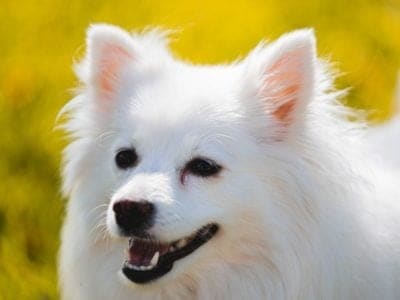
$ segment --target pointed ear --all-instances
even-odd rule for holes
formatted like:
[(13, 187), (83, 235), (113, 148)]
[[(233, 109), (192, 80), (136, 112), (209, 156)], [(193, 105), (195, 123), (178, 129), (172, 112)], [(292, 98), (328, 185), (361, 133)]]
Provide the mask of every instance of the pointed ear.
[(132, 38), (127, 32), (117, 27), (109, 25), (93, 25), (88, 29), (87, 36), (87, 51), (86, 66), (88, 74), (88, 83), (93, 90), (95, 97), (102, 101), (108, 101), (112, 100), (121, 84), (124, 70), (135, 60), (135, 55), (132, 43)]
[(316, 56), (315, 41), (313, 30), (299, 30), (285, 35), (272, 44), (255, 50), (256, 53), (251, 54), (252, 63), (255, 64), (254, 60), (259, 60), (257, 69), (258, 79), (257, 94), (266, 113), (284, 127), (290, 126), (302, 112), (307, 104), (313, 96), (314, 88)]

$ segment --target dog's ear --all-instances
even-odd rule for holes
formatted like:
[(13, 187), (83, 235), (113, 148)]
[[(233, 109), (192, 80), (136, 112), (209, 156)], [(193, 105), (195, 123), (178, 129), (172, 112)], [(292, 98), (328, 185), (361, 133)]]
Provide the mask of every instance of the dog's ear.
[(315, 40), (313, 30), (299, 30), (285, 35), (272, 44), (258, 46), (247, 58), (249, 66), (253, 75), (255, 71), (257, 79), (255, 81), (252, 75), (253, 82), (256, 82), (256, 94), (262, 106), (262, 110), (267, 113), (269, 118), (277, 121), (281, 128), (288, 128), (302, 113), (308, 102), (313, 97), (314, 89), (316, 57)]
[(87, 55), (85, 60), (86, 78), (87, 83), (93, 91), (95, 98), (99, 101), (110, 102), (115, 96), (122, 83), (124, 73), (131, 65), (135, 60), (135, 52), (132, 38), (129, 33), (115, 26), (99, 24), (90, 26), (87, 33)]

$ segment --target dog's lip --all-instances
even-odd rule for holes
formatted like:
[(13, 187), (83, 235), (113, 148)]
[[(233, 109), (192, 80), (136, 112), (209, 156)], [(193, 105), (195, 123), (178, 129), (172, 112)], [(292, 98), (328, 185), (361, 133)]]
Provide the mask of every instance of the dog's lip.
[(219, 226), (213, 222), (202, 227), (194, 233), (189, 236), (180, 239), (170, 243), (166, 242), (160, 242), (153, 237), (143, 238), (132, 237), (129, 241), (128, 258), (124, 263), (122, 271), (127, 278), (136, 283), (145, 283), (153, 281), (169, 272), (173, 267), (174, 262), (187, 256), (192, 253), (212, 238), (217, 233)]

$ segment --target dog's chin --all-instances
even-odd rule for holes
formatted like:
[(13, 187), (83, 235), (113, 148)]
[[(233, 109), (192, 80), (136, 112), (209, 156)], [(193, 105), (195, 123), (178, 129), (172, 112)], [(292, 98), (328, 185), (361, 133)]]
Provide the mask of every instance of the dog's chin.
[(175, 262), (188, 256), (197, 250), (215, 236), (218, 231), (219, 227), (216, 223), (210, 223), (197, 230), (192, 234), (172, 242), (164, 242), (157, 239), (153, 236), (141, 237), (131, 237), (129, 240), (128, 257), (125, 261), (122, 268), (122, 272), (125, 277), (132, 282), (139, 284), (144, 284), (154, 282), (164, 276), (172, 270)]

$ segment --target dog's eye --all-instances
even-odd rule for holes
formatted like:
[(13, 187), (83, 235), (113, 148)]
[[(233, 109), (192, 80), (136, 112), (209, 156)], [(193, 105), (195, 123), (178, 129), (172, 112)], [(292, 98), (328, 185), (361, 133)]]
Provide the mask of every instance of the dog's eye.
[(117, 153), (115, 157), (115, 161), (117, 165), (120, 169), (126, 169), (135, 166), (138, 160), (138, 157), (136, 152), (135, 149), (131, 148), (129, 149), (122, 149)]
[(223, 168), (220, 166), (215, 162), (209, 159), (203, 158), (196, 158), (187, 163), (187, 164), (185, 168), (185, 171), (197, 176), (204, 177), (212, 176), (217, 174)]

